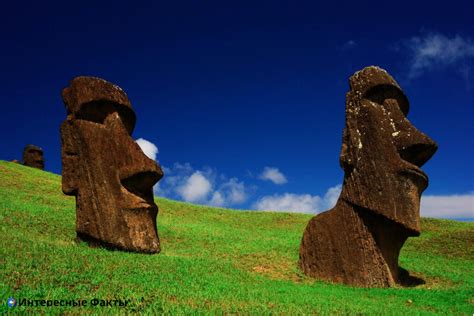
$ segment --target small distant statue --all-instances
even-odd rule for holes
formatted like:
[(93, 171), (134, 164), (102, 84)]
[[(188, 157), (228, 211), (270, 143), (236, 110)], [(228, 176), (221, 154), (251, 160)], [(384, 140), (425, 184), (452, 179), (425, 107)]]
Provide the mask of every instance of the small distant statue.
[(129, 100), (124, 91), (119, 87), (99, 78), (89, 77), (77, 77), (71, 81), (70, 86), (63, 90), (62, 95), (67, 111), (67, 117), (61, 126), (62, 162), (62, 187), (64, 194), (76, 196), (76, 227), (77, 239), (88, 242), (89, 244), (130, 251), (149, 253), (156, 253), (160, 251), (160, 244), (156, 224), (158, 209), (153, 196), (153, 185), (162, 178), (163, 172), (159, 165), (144, 154), (138, 145), (131, 137), (135, 125), (136, 117)]
[(31, 144), (26, 146), (25, 147), (23, 151), (23, 165), (36, 168), (43, 170), (44, 170), (44, 167), (45, 163), (43, 155), (43, 150), (39, 147)]
[(436, 143), (427, 136), (416, 129), (407, 119), (409, 101), (395, 80), (383, 69), (372, 66), (355, 73), (350, 79), (350, 90), (346, 96), (346, 118), (340, 162), (341, 166), (345, 172), (342, 191), (335, 207), (312, 218), (305, 229), (300, 248), (299, 266), (306, 275), (329, 281), (364, 287), (390, 287), (397, 283), (403, 283), (402, 276), (407, 273), (398, 266), (398, 259), (401, 248), (408, 237), (420, 235), (420, 198), (428, 183), (428, 176), (419, 168), (430, 159), (437, 149)]

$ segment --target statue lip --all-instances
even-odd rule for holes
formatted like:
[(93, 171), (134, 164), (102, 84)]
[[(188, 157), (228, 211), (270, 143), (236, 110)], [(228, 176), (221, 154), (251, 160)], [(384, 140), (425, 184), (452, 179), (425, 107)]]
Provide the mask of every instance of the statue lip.
[(411, 167), (401, 170), (401, 173), (410, 175), (422, 180), (426, 189), (427, 186), (428, 184), (428, 176), (419, 168), (415, 166), (411, 166)]

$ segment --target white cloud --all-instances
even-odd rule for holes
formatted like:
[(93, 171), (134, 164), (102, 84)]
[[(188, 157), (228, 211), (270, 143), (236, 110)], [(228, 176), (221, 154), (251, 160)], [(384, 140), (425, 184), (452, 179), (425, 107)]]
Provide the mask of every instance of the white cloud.
[(335, 204), (341, 191), (341, 184), (328, 189), (323, 197), (310, 195), (311, 194), (299, 194), (285, 193), (281, 195), (264, 196), (257, 201), (253, 206), (256, 210), (275, 211), (280, 211), (300, 213), (310, 213), (315, 214), (332, 208)]
[(244, 183), (235, 178), (228, 178), (212, 169), (208, 168), (204, 168), (201, 170), (196, 170), (188, 163), (176, 163), (170, 168), (163, 167), (165, 176), (154, 188), (156, 195), (190, 202), (218, 206), (230, 206), (244, 203), (247, 199), (249, 190)]
[(158, 149), (156, 145), (151, 142), (146, 140), (142, 138), (140, 138), (136, 140), (136, 142), (142, 150), (146, 156), (153, 160), (156, 160), (156, 156), (158, 152)]
[(173, 199), (181, 199), (181, 196), (176, 192), (178, 188), (184, 185), (187, 180), (194, 172), (194, 170), (189, 163), (174, 163), (172, 167), (161, 166), (164, 172), (164, 176), (154, 187), (154, 193), (159, 196), (167, 197)]
[(354, 40), (350, 40), (346, 42), (341, 46), (342, 51), (343, 50), (344, 51), (349, 50), (357, 46), (357, 44)]
[(340, 195), (342, 187), (342, 185), (336, 185), (336, 186), (329, 188), (326, 192), (322, 200), (323, 202), (323, 208), (328, 209), (332, 208), (336, 203)]
[(320, 197), (307, 194), (301, 194), (301, 195), (289, 193), (285, 193), (282, 195), (265, 196), (261, 198), (254, 204), (254, 208), (258, 210), (277, 211), (293, 212), (302, 213), (315, 213), (319, 211)]
[[(259, 199), (253, 206), (256, 210), (273, 211), (280, 211), (302, 213), (310, 213), (315, 214), (332, 208), (336, 203), (341, 191), (341, 184), (328, 189), (323, 197), (306, 194), (297, 194), (287, 193), (280, 195), (265, 196)], [(447, 195), (430, 195), (422, 196), (421, 201), (421, 216), (426, 217), (445, 218), (474, 219), (474, 193), (467, 194)]]
[(467, 60), (474, 57), (474, 43), (468, 38), (464, 38), (458, 35), (451, 38), (439, 33), (428, 33), (421, 37), (414, 37), (404, 42), (410, 51), (411, 57), (411, 63), (408, 75), (410, 79), (420, 76), (423, 72), (428, 71), (436, 67), (443, 67), (455, 65), (464, 78), (469, 76), (464, 72), (469, 71), (470, 67), (464, 64)]
[(190, 202), (197, 202), (205, 200), (209, 194), (212, 188), (212, 184), (200, 171), (196, 171), (188, 178), (185, 183), (177, 188), (177, 191), (185, 201)]
[(221, 193), (219, 191), (215, 191), (217, 192), (214, 192), (211, 199), (209, 203), (210, 204), (214, 206), (222, 206), (225, 204), (225, 200)]
[(426, 217), (458, 218), (474, 218), (474, 193), (468, 193), (470, 194), (452, 195), (430, 195), (422, 196), (421, 201), (421, 216)]
[(280, 184), (279, 185), (287, 183), (287, 180), (284, 174), (280, 172), (278, 168), (270, 167), (265, 167), (261, 174), (260, 174), (259, 178), (263, 180), (267, 180), (271, 181), (276, 184)]
[(239, 182), (237, 178), (232, 178), (221, 185), (218, 190), (214, 194), (212, 199), (210, 202), (211, 205), (222, 206), (227, 205), (231, 205), (244, 203), (247, 199), (246, 187), (243, 182)]

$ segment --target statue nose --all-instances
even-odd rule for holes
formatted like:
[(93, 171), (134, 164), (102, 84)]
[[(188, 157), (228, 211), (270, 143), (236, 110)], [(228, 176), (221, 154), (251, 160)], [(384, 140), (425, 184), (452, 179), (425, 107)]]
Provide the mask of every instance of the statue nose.
[(152, 193), (152, 189), (154, 185), (155, 185), (163, 175), (155, 171), (148, 170), (146, 171), (133, 172), (131, 175), (121, 178), (121, 182), (124, 187), (129, 191), (147, 200), (150, 198), (150, 193)]
[(119, 169), (119, 177), (122, 184), (127, 190), (147, 200), (153, 200), (153, 195), (152, 188), (163, 176), (163, 172), (160, 166), (153, 160), (147, 157), (140, 148), (138, 144), (131, 138), (129, 133), (122, 122), (119, 113), (115, 112), (108, 115), (104, 123), (112, 130), (116, 132), (116, 137), (121, 138), (123, 147), (120, 148), (123, 154), (119, 159), (121, 163), (121, 167)]
[(397, 145), (397, 149), (399, 153), (401, 158), (419, 167), (425, 164), (433, 155), (437, 151), (438, 147), (436, 143), (429, 137), (415, 128), (410, 128), (408, 132), (404, 133), (398, 140)]
[(146, 199), (150, 199), (150, 193), (153, 200), (152, 190), (153, 186), (163, 177), (163, 172), (160, 166), (153, 160), (144, 155), (137, 144), (134, 141), (132, 145), (134, 148), (132, 155), (133, 159), (120, 169), (119, 174), (120, 180), (123, 186), (129, 191), (137, 195)]

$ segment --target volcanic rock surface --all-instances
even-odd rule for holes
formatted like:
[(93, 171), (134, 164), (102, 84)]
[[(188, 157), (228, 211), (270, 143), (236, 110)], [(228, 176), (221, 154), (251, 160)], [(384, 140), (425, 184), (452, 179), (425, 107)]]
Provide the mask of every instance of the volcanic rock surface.
[(23, 165), (36, 168), (43, 170), (44, 170), (45, 161), (44, 160), (43, 151), (40, 147), (33, 145), (30, 144), (26, 146), (25, 147), (23, 151)]
[(346, 96), (346, 117), (340, 163), (344, 171), (344, 180), (341, 194), (335, 207), (312, 218), (305, 229), (301, 243), (299, 266), (306, 275), (320, 279), (364, 287), (386, 287), (407, 283), (406, 275), (398, 265), (398, 259), (401, 248), (408, 237), (420, 235), (420, 198), (428, 183), (428, 178), (419, 167), (430, 159), (437, 149), (435, 142), (414, 127), (407, 119), (409, 101), (395, 80), (385, 70), (371, 65), (354, 74), (349, 81), (350, 89)]
[(76, 226), (77, 238), (91, 244), (131, 251), (149, 253), (156, 253), (160, 251), (160, 245), (156, 223), (158, 208), (153, 199), (153, 185), (163, 177), (162, 169), (157, 163), (146, 156), (131, 136), (135, 125), (136, 117), (127, 95), (121, 88), (100, 78), (88, 77), (76, 77), (62, 93), (68, 116), (61, 126), (62, 162), (62, 187), (64, 194), (76, 196)]

